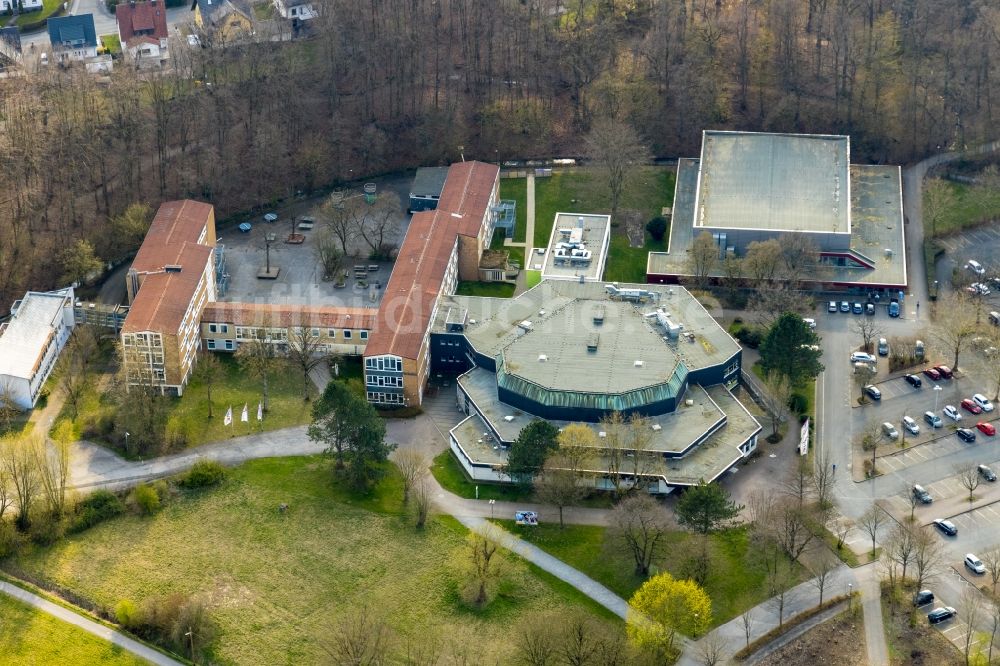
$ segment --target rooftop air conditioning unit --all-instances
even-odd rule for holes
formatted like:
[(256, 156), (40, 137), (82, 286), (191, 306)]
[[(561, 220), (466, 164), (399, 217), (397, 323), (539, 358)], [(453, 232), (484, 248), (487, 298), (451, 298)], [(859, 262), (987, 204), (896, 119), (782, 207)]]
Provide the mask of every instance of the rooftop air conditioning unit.
[(506, 422), (508, 422), (508, 423), (513, 421), (515, 417), (512, 415), (507, 415), (503, 417)]
[(634, 367), (642, 367), (643, 365), (643, 361), (641, 360), (635, 360), (634, 363)]
[(651, 427), (652, 427), (652, 430), (658, 432), (662, 430), (662, 426), (659, 424), (654, 423)]
[(543, 354), (539, 354), (538, 359), (539, 362), (546, 362), (547, 360), (547, 355)]
[(604, 431), (599, 431), (598, 433), (598, 437), (601, 438), (605, 438), (607, 437), (607, 433)]

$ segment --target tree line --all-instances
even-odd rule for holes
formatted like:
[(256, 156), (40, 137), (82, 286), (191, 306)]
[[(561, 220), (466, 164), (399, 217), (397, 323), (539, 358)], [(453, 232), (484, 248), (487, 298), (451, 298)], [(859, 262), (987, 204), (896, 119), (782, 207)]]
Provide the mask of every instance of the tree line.
[(630, 124), (658, 155), (697, 155), (702, 128), (850, 133), (855, 161), (907, 161), (941, 148), (988, 139), (995, 120), (992, 88), (1000, 39), (1000, 9), (986, 0), (950, 3), (927, 0), (737, 0), (725, 3), (700, 0), (555, 0), (503, 1), (415, 0), (400, 5), (327, 0), (313, 39), (278, 43), (267, 41), (218, 44), (206, 49), (172, 48), (171, 67), (160, 73), (121, 67), (101, 82), (78, 69), (52, 69), (0, 81), (0, 259), (8, 268), (0, 284), (0, 298), (7, 300), (27, 286), (51, 286), (56, 277), (44, 259), (82, 239), (92, 244), (101, 260), (117, 260), (131, 248), (115, 246), (108, 227), (133, 203), (187, 196), (213, 201), (222, 217), (297, 194), (377, 173), (471, 157), (492, 161), (540, 155), (584, 153), (586, 132), (608, 117)]

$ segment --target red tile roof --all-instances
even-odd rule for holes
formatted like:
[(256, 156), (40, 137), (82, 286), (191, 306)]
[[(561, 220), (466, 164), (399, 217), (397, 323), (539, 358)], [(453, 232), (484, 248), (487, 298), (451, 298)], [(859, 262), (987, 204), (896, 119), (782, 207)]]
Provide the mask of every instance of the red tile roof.
[(159, 2), (138, 2), (134, 3), (122, 2), (116, 6), (116, 18), (118, 23), (119, 35), (122, 44), (131, 44), (134, 38), (152, 37), (157, 40), (162, 39), (167, 39), (169, 35), (167, 26), (165, 6)]
[(210, 204), (189, 200), (167, 201), (160, 206), (133, 262), (133, 268), (138, 272), (162, 270), (165, 265), (177, 263), (177, 256), (180, 250), (179, 246), (185, 243), (198, 243), (209, 222), (212, 218), (213, 208)]
[(365, 350), (365, 356), (390, 354), (409, 359), (418, 359), (423, 339), (431, 320), (433, 307), (440, 292), (448, 262), (458, 235), (477, 236), (489, 205), (493, 189), (500, 173), (497, 166), (479, 162), (464, 162), (451, 166), (436, 210), (414, 214), (384, 293), (378, 313), (378, 322)]
[(279, 328), (294, 326), (325, 328), (349, 328), (370, 330), (374, 328), (378, 312), (371, 308), (318, 306), (309, 306), (231, 302), (215, 302), (208, 304), (203, 312), (202, 321), (208, 323), (226, 323), (238, 326), (265, 326)]
[(180, 272), (159, 272), (145, 276), (138, 293), (134, 299), (122, 328), (123, 332), (156, 331), (163, 333), (178, 333), (183, 318), (197, 291), (199, 281), (212, 257), (213, 247), (191, 243), (184, 243), (168, 247), (172, 250), (178, 250), (172, 263), (182, 267)]

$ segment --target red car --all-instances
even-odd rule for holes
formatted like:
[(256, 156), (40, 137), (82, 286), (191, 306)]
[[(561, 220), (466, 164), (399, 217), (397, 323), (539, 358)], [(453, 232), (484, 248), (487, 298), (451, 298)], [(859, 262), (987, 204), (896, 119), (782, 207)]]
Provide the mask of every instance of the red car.
[(923, 370), (923, 374), (932, 380), (940, 380), (941, 376), (940, 372), (934, 368), (930, 367)]
[(996, 429), (993, 424), (985, 422), (979, 422), (975, 425), (980, 431), (986, 435), (993, 436), (996, 434)]
[(960, 404), (960, 407), (973, 414), (978, 414), (982, 413), (982, 409), (974, 402), (970, 399), (963, 399)]
[(953, 377), (953, 373), (951, 369), (947, 366), (943, 365), (939, 365), (934, 367), (944, 379), (949, 379)]

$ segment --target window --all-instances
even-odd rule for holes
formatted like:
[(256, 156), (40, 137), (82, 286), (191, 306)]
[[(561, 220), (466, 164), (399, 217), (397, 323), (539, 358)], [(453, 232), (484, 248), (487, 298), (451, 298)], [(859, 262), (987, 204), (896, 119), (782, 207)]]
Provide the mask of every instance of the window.
[(336, 338), (336, 329), (328, 329), (328, 337), (332, 338)]
[(212, 333), (216, 333), (218, 332), (217, 328), (217, 324), (213, 323), (209, 324), (209, 332)]
[(206, 342), (207, 349), (212, 350), (216, 349), (216, 344), (215, 340), (209, 338)]
[(221, 324), (220, 327), (220, 332), (226, 334), (224, 333), (228, 333), (228, 325), (226, 324)]
[(234, 349), (234, 341), (232, 340), (225, 340), (225, 349), (230, 351)]
[(311, 332), (311, 337), (315, 338), (319, 338), (320, 332), (318, 328), (312, 328), (310, 334)]
[(345, 329), (343, 332), (344, 339), (351, 339), (352, 337), (352, 331), (350, 330)]
[(363, 340), (367, 340), (368, 338), (368, 331), (363, 329), (360, 333), (360, 339)]

